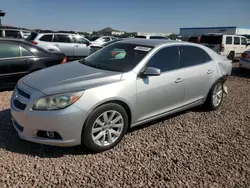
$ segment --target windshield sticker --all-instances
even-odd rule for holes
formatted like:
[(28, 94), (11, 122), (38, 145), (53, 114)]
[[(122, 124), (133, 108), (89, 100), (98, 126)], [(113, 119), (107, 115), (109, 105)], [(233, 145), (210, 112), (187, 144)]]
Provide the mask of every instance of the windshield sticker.
[(133, 49), (135, 50), (146, 51), (147, 52), (151, 50), (152, 48), (140, 46), (137, 46)]

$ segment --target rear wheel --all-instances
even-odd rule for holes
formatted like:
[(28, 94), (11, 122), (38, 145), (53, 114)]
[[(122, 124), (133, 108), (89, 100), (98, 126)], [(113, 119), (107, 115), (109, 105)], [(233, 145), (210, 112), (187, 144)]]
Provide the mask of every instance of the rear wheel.
[(234, 53), (235, 52), (230, 52), (227, 58), (230, 60), (234, 61), (234, 57), (235, 59), (234, 55), (235, 56)]
[(223, 82), (221, 80), (217, 81), (212, 87), (211, 90), (210, 90), (205, 103), (204, 106), (206, 109), (211, 110), (215, 110), (219, 108), (221, 106), (224, 95), (223, 92)]
[(84, 144), (91, 150), (98, 152), (104, 151), (112, 148), (118, 144), (121, 140), (126, 132), (128, 127), (128, 116), (124, 108), (119, 105), (115, 103), (106, 104), (101, 106), (97, 108), (91, 113), (87, 119), (83, 129), (82, 136), (82, 140)]

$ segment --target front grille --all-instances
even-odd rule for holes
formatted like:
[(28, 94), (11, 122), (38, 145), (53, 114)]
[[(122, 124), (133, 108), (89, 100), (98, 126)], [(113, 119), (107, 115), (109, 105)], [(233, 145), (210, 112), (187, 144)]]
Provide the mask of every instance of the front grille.
[(18, 87), (16, 88), (19, 94), (24, 97), (28, 99), (30, 99), (30, 95), (19, 88)]
[(17, 100), (14, 100), (14, 103), (15, 107), (21, 110), (24, 110), (26, 107), (26, 105)]

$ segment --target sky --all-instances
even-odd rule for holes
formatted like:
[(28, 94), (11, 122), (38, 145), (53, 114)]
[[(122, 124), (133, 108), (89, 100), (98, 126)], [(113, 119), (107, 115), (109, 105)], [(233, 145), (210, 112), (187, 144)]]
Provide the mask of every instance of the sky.
[(80, 31), (92, 31), (102, 29), (106, 27), (110, 27), (117, 30), (130, 32), (134, 31), (143, 32), (173, 32), (178, 33), (180, 27), (236, 26), (250, 27), (250, 0), (1, 0), (0, 6), (0, 10), (4, 10), (7, 14), (2, 20), (2, 24), (33, 29), (69, 30)]

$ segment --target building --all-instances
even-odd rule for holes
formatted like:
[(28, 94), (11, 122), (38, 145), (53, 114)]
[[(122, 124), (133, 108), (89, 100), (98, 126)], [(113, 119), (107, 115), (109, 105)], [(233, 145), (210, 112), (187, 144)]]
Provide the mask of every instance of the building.
[(168, 36), (172, 33), (155, 33), (141, 32), (137, 32), (136, 35), (141, 36), (148, 36), (146, 35), (155, 36)]
[(241, 27), (237, 26), (232, 26), (228, 27), (202, 27), (184, 28), (180, 28), (180, 35), (183, 37), (190, 37), (201, 36), (202, 34), (211, 33), (219, 33), (235, 35), (250, 35), (250, 28)]
[(111, 35), (118, 36), (126, 34), (124, 33), (126, 32), (118, 31), (111, 31)]

